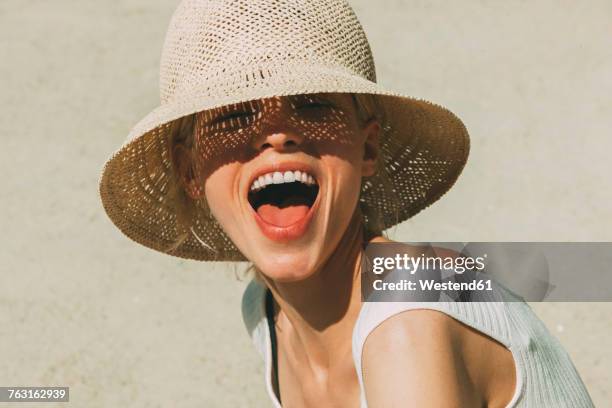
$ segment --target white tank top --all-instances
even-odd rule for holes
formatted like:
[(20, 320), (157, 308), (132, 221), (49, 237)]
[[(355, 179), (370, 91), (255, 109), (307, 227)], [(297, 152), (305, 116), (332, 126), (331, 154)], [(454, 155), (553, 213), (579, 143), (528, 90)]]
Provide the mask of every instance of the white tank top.
[[(515, 298), (509, 302), (363, 302), (362, 306), (352, 334), (352, 353), (360, 387), (360, 408), (367, 408), (365, 397), (361, 366), (361, 357), (363, 346), (368, 335), (385, 320), (398, 313), (414, 309), (428, 309), (442, 312), (498, 341), (511, 351), (514, 359), (517, 383), (514, 395), (507, 407), (564, 408), (591, 408), (593, 404), (585, 386), (566, 352), (557, 340), (552, 336), (526, 303)], [(246, 287), (242, 300), (242, 314), (245, 325), (255, 347), (263, 359), (266, 390), (275, 408), (282, 408), (273, 386), (273, 363), (276, 351), (273, 347), (274, 336), (271, 332), (266, 312), (266, 302), (267, 286), (254, 279)], [(508, 291), (503, 296), (513, 296)]]

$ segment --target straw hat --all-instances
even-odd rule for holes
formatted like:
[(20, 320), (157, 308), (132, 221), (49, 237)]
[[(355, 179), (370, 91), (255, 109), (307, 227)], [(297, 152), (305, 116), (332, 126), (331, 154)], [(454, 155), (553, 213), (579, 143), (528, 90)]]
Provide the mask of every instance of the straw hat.
[(378, 175), (368, 178), (362, 185), (360, 204), (365, 214), (374, 211), (382, 216), (382, 226), (386, 229), (414, 215), (441, 197), (454, 183), (465, 165), (469, 149), (469, 137), (464, 125), (453, 113), (438, 105), (387, 90), (376, 83), (375, 65), (366, 36), (350, 5), (342, 0), (183, 0), (173, 16), (167, 34), (162, 55), (160, 76), (161, 104), (135, 126), (124, 143), (105, 164), (99, 183), (99, 190), (105, 211), (116, 226), (131, 239), (150, 248), (179, 257), (201, 260), (246, 260), (206, 209), (205, 199), (198, 202), (198, 214), (188, 237), (177, 247), (173, 247), (179, 237), (176, 208), (169, 194), (176, 188), (168, 147), (168, 134), (181, 118), (202, 111), (230, 104), (274, 96), (330, 92), (375, 94), (387, 118), (381, 137), (381, 159), (394, 188), (387, 188)]

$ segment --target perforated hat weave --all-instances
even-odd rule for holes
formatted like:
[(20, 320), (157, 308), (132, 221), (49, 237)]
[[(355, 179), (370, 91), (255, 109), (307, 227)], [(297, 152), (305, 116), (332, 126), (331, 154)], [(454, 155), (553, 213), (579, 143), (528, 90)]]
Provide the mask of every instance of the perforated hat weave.
[(374, 212), (380, 215), (385, 229), (409, 218), (438, 199), (453, 185), (465, 165), (469, 149), (469, 138), (465, 126), (452, 112), (438, 105), (390, 91), (377, 84), (374, 61), (363, 29), (349, 4), (342, 0), (184, 0), (173, 15), (167, 34), (162, 55), (160, 75), (161, 104), (137, 124), (130, 133), (127, 140), (107, 161), (101, 174), (99, 189), (105, 211), (116, 226), (131, 239), (152, 249), (180, 257), (201, 260), (241, 261), (245, 259), (207, 210), (205, 202), (198, 201), (198, 213), (189, 235), (178, 247), (177, 209), (170, 194), (176, 187), (168, 146), (168, 134), (178, 120), (192, 114), (230, 104), (276, 96), (318, 93), (373, 93), (383, 108), (386, 121), (381, 138), (381, 156), (393, 188), (387, 187), (377, 176), (369, 177), (362, 185), (360, 204), (366, 214)]

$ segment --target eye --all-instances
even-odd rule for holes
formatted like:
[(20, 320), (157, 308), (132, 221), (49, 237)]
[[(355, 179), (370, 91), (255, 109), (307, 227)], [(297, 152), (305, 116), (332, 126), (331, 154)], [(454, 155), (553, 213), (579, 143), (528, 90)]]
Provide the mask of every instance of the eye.
[(210, 124), (213, 125), (221, 124), (223, 123), (236, 121), (241, 122), (242, 120), (254, 117), (258, 113), (253, 111), (236, 111), (221, 115), (212, 120)]
[(300, 101), (294, 104), (294, 110), (299, 119), (311, 123), (329, 123), (337, 118), (337, 113), (336, 106), (330, 102), (318, 99), (309, 99), (311, 100)]

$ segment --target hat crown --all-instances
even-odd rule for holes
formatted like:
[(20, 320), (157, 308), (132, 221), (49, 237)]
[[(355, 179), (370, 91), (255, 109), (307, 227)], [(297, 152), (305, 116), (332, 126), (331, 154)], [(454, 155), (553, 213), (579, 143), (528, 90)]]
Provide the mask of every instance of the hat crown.
[(160, 79), (160, 91), (162, 103), (166, 103), (176, 98), (184, 92), (197, 90), (211, 96), (218, 96), (230, 89), (252, 86), (272, 70), (298, 68), (302, 70), (312, 67), (355, 75), (376, 83), (375, 66), (370, 47), (362, 27), (350, 5), (345, 0), (183, 0), (174, 14), (167, 33), (161, 60)]

